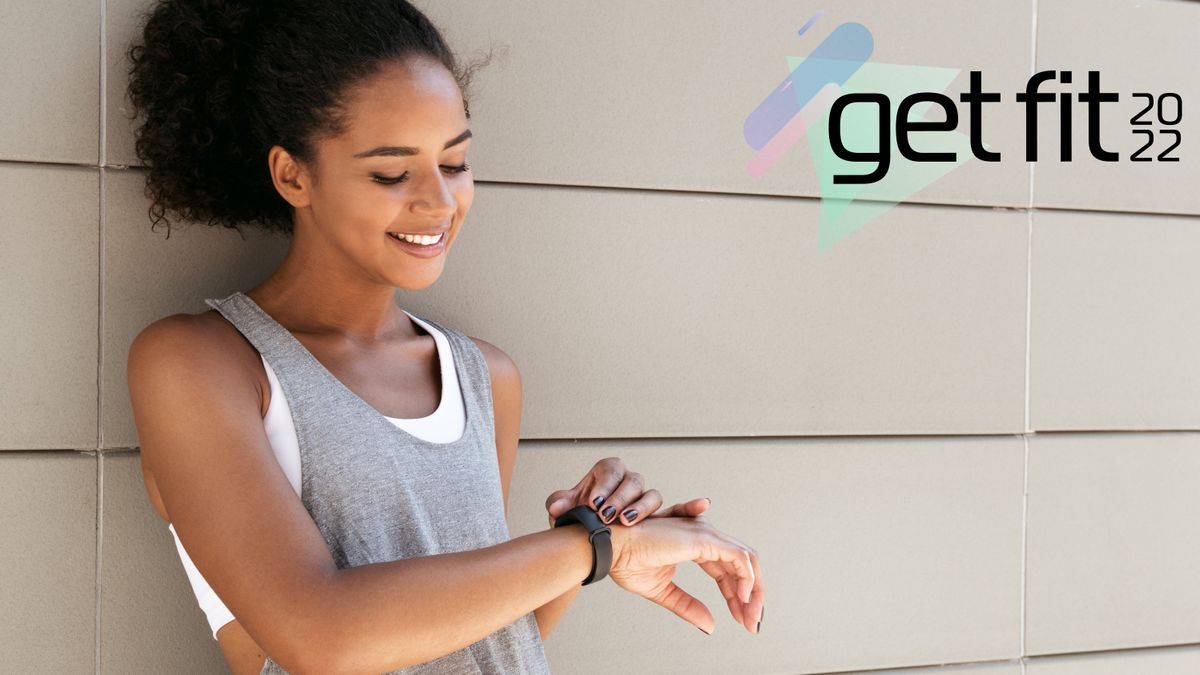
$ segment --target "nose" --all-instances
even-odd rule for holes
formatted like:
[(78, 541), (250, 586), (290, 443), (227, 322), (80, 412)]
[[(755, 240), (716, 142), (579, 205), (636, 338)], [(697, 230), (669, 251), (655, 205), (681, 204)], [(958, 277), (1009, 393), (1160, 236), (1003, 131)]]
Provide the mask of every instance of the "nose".
[(414, 213), (436, 219), (444, 219), (457, 210), (457, 201), (440, 169), (436, 168), (433, 172), (420, 172), (420, 177), (415, 180), (412, 202), (412, 209)]

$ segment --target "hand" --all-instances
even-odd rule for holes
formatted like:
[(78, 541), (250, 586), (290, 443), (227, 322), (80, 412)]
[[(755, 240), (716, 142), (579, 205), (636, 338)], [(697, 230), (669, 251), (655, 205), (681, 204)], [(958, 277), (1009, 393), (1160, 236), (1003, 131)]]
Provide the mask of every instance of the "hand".
[(709, 608), (672, 582), (677, 564), (689, 560), (695, 562), (716, 581), (734, 619), (752, 633), (757, 633), (763, 610), (765, 590), (757, 551), (736, 539), (717, 530), (702, 516), (690, 517), (651, 518), (637, 527), (612, 526), (613, 560), (608, 574), (618, 586), (664, 607), (711, 635), (716, 624)]
[(573, 489), (555, 491), (545, 500), (551, 528), (556, 518), (572, 508), (586, 504), (599, 514), (602, 521), (610, 525), (615, 522), (626, 525), (632, 525), (651, 517), (699, 516), (707, 510), (710, 502), (707, 498), (698, 498), (658, 511), (663, 503), (661, 494), (656, 489), (644, 490), (644, 482), (641, 474), (629, 470), (620, 458), (610, 457), (598, 461)]

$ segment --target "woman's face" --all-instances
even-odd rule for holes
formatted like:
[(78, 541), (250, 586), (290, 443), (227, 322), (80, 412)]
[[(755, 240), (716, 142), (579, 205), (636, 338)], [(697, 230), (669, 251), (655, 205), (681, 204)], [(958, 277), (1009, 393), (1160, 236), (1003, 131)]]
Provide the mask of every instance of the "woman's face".
[[(310, 176), (309, 208), (298, 214), (293, 242), (303, 236), (313, 248), (322, 251), (319, 264), (332, 264), (374, 283), (409, 289), (424, 288), (437, 280), (472, 202), (475, 184), (470, 170), (463, 170), (471, 140), (461, 92), (451, 73), (437, 61), (411, 58), (408, 62), (387, 64), (378, 74), (353, 86), (347, 95), (348, 126), (345, 134), (316, 141), (316, 181)], [(390, 233), (416, 235), (442, 235), (438, 244), (426, 245), (399, 241)]]

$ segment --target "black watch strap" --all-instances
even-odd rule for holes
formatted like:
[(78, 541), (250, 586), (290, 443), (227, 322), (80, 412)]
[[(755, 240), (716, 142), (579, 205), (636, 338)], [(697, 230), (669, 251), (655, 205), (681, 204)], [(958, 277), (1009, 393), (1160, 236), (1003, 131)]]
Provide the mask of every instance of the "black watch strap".
[(569, 510), (555, 519), (554, 527), (577, 523), (583, 524), (589, 530), (589, 538), (593, 551), (593, 561), (591, 573), (581, 584), (585, 586), (589, 584), (602, 579), (608, 574), (612, 559), (611, 530), (600, 519), (599, 515), (586, 505), (580, 505)]

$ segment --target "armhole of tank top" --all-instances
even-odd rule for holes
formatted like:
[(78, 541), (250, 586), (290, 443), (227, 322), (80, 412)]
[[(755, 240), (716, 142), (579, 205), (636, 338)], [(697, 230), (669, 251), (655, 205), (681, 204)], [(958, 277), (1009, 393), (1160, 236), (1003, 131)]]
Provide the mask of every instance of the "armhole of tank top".
[[(429, 320), (403, 311), (434, 338), (436, 344), (441, 382), (441, 394), (435, 412), (416, 420), (401, 418), (389, 418), (409, 422), (429, 419), (435, 417), (443, 419), (449, 415), (448, 406), (453, 405), (459, 412), (454, 416), (460, 419), (465, 418), (466, 401), (461, 383), (462, 375), (459, 370), (462, 368), (461, 359), (455, 359), (455, 348), (452, 343), (454, 339), (445, 328)], [(458, 397), (451, 396), (446, 383), (452, 378), (452, 386)]]
[(263, 408), (260, 396), (260, 411), (262, 419), (265, 423), (270, 416), (272, 407), (276, 405), (275, 385), (272, 381), (273, 369), (269, 364), (263, 355), (259, 353), (259, 361), (262, 365), (264, 369), (264, 374), (266, 382), (263, 391), (263, 396), (267, 397), (267, 405)]

